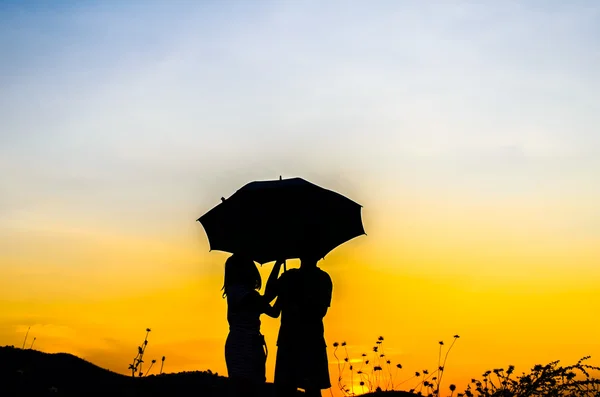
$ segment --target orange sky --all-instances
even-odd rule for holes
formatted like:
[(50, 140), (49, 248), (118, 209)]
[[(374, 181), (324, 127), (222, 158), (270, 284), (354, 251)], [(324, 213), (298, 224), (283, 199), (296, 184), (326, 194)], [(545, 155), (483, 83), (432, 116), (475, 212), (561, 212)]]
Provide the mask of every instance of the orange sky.
[[(526, 200), (479, 203), (447, 196), (443, 199), (401, 197), (387, 208), (372, 193), (364, 193), (364, 221), (368, 235), (355, 239), (336, 250), (320, 264), (334, 279), (333, 303), (325, 321), (328, 343), (347, 341), (351, 356), (358, 359), (363, 352), (369, 354), (378, 336), (384, 336), (387, 358), (403, 365), (406, 376), (417, 370), (436, 368), (439, 339), (449, 344), (456, 333), (461, 336), (450, 354), (444, 382), (465, 385), (465, 381), (489, 369), (512, 364), (525, 371), (533, 364), (556, 360), (573, 361), (585, 355), (600, 355), (599, 326), (595, 314), (600, 297), (600, 272), (595, 265), (600, 257), (593, 238), (571, 237), (558, 226), (585, 210), (585, 205), (571, 206), (564, 202), (530, 206)], [(167, 356), (166, 371), (209, 369), (226, 375), (223, 347), (227, 333), (226, 306), (220, 292), (225, 253), (208, 252), (206, 239), (200, 224), (181, 217), (181, 233), (160, 239), (144, 236), (111, 234), (110, 230), (79, 230), (69, 227), (69, 221), (22, 232), (15, 228), (2, 236), (0, 341), (20, 347), (28, 326), (32, 326), (28, 343), (36, 336), (35, 347), (46, 352), (67, 351), (124, 374), (146, 327), (152, 327), (147, 358)], [(278, 321), (265, 316), (262, 328), (269, 344), (268, 379), (272, 379)], [(330, 351), (331, 371), (334, 386), (338, 367)], [(271, 263), (260, 269), (265, 280)], [(559, 204), (564, 215), (556, 215)]]

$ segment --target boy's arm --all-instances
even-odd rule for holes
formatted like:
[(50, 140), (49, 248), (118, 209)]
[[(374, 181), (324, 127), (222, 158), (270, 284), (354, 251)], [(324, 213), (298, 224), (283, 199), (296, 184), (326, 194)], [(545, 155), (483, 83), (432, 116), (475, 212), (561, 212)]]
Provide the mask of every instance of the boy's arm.
[(329, 275), (326, 272), (325, 275), (327, 277), (323, 277), (323, 283), (321, 287), (322, 299), (320, 309), (316, 314), (322, 318), (324, 318), (330, 306), (332, 298), (332, 294), (333, 286), (332, 281)]
[(267, 303), (269, 303), (279, 295), (279, 280), (278, 278), (281, 266), (284, 262), (283, 260), (278, 260), (275, 264), (270, 274), (266, 285), (265, 290), (264, 296)]

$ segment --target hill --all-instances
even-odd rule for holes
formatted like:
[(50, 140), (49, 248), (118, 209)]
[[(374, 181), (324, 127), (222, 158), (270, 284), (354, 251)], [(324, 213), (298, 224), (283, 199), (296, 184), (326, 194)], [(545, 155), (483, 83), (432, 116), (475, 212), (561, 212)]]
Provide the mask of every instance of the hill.
[[(166, 396), (173, 397), (195, 395), (206, 397), (229, 397), (228, 390), (229, 383), (227, 377), (217, 375), (207, 371), (184, 372), (171, 374), (151, 375), (140, 378), (135, 378), (110, 371), (71, 354), (63, 353), (46, 353), (34, 350), (5, 346), (0, 348), (0, 397), (36, 397), (41, 396), (64, 397), (107, 396), (122, 397), (141, 397)], [(403, 392), (372, 394), (393, 397), (407, 397), (415, 395)], [(273, 385), (267, 382), (265, 396), (274, 396)]]
[[(186, 372), (171, 374), (152, 375), (140, 378), (135, 378), (116, 373), (100, 367), (73, 355), (65, 353), (50, 354), (34, 350), (6, 346), (0, 348), (0, 396), (51, 396), (55, 397), (104, 396), (142, 396), (146, 397), (159, 396), (180, 396), (193, 394), (211, 397), (227, 396), (228, 386), (227, 378), (213, 374), (209, 371)], [(267, 384), (267, 396), (272, 394), (272, 384)]]

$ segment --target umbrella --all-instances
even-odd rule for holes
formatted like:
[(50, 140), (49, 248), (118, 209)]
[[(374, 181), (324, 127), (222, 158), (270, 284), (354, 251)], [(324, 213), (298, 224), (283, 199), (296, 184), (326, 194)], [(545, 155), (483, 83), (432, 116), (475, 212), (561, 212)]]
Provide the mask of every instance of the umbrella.
[(358, 236), (366, 234), (362, 222), (361, 214), (362, 206), (338, 193), (323, 188), (301, 178), (280, 179), (279, 180), (257, 181), (248, 183), (227, 199), (223, 198), (221, 203), (198, 219), (204, 228), (208, 238), (210, 249), (234, 253), (244, 253), (260, 264), (282, 259), (299, 258), (305, 254), (310, 254), (322, 258), (336, 247)]

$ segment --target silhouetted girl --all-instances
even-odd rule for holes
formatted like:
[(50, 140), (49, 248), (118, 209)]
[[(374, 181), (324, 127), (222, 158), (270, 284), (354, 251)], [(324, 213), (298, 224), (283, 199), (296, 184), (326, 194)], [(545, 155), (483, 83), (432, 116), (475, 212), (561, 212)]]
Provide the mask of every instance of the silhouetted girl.
[(227, 317), (230, 330), (225, 346), (225, 357), (229, 377), (233, 383), (235, 396), (257, 396), (262, 395), (262, 388), (266, 381), (266, 346), (264, 337), (260, 332), (260, 315), (264, 313), (276, 319), (279, 315), (279, 309), (270, 305), (258, 291), (262, 285), (261, 277), (257, 268), (253, 261), (238, 254), (235, 254), (228, 258), (225, 265), (224, 290), (223, 296), (227, 298)]

